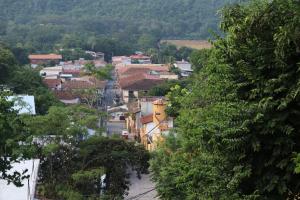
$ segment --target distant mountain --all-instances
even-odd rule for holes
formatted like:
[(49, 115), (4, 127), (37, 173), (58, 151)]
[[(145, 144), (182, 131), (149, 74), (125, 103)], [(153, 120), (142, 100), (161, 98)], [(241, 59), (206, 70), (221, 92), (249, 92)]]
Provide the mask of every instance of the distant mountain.
[(0, 35), (10, 32), (11, 26), (15, 24), (20, 25), (20, 31), (26, 30), (26, 25), (33, 27), (37, 25), (50, 25), (54, 28), (66, 32), (74, 32), (102, 34), (127, 33), (133, 34), (146, 33), (154, 34), (157, 36), (165, 38), (185, 38), (204, 39), (209, 36), (208, 30), (217, 30), (219, 20), (217, 15), (217, 11), (226, 4), (235, 2), (238, 0), (0, 0), (0, 5), (1, 9), (0, 16)]

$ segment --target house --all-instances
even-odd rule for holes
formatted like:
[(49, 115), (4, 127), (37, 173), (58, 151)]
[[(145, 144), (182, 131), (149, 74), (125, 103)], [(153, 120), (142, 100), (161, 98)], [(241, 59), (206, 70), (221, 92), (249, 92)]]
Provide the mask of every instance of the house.
[(62, 86), (62, 80), (60, 79), (43, 79), (43, 83), (51, 90), (61, 90)]
[(19, 114), (23, 114), (36, 115), (35, 103), (35, 99), (34, 96), (22, 95), (18, 95), (14, 96), (9, 96), (7, 97), (8, 101), (14, 101), (14, 104), (13, 109), (19, 112), (17, 113)]
[(104, 62), (105, 54), (102, 52), (97, 52), (89, 51), (85, 51), (85, 53), (91, 55), (94, 59), (95, 60), (103, 60)]
[(158, 77), (154, 76), (144, 73), (137, 73), (139, 74), (135, 74), (129, 75), (125, 77), (121, 77), (119, 80), (119, 87), (121, 91), (123, 100), (126, 104), (127, 103), (131, 100), (133, 100), (139, 98), (139, 92), (146, 93), (151, 89), (157, 85), (161, 84), (166, 81), (165, 80)]
[(151, 61), (151, 57), (141, 54), (137, 54), (135, 55), (131, 55), (130, 57), (132, 65), (133, 64), (149, 64), (153, 63)]
[(168, 79), (178, 79), (177, 75), (169, 71), (169, 65), (151, 64), (138, 64), (122, 65), (120, 64), (115, 67), (117, 80), (119, 91), (122, 95), (123, 101), (127, 103), (132, 100), (139, 98), (139, 93), (143, 93), (145, 94), (154, 87), (164, 82)]
[(23, 173), (25, 170), (29, 170), (23, 175), (27, 175), (30, 177), (27, 179), (22, 180), (23, 187), (17, 187), (13, 184), (12, 183), (8, 185), (6, 180), (1, 180), (0, 178), (0, 199), (3, 200), (33, 200), (35, 199), (36, 187), (38, 180), (38, 173), (39, 169), (40, 161), (39, 159), (34, 159), (30, 160), (22, 160), (18, 163), (13, 163), (12, 165), (12, 169), (10, 169), (8, 173), (12, 175), (15, 172)]
[(128, 65), (126, 64), (131, 64), (131, 58), (126, 56), (113, 56), (112, 59), (112, 63), (114, 66), (118, 64), (123, 64)]
[(43, 68), (40, 72), (40, 74), (43, 78), (52, 79), (58, 79), (63, 72), (63, 70), (62, 66), (57, 66), (55, 67), (47, 67)]
[(144, 116), (145, 116), (149, 115), (153, 113), (153, 102), (159, 99), (161, 99), (165, 100), (165, 97), (156, 97), (152, 96), (150, 97), (142, 97), (137, 100), (138, 101), (133, 101), (129, 103), (128, 104), (128, 113), (129, 113), (126, 119), (126, 126), (129, 131), (135, 138), (139, 138), (140, 136), (140, 130), (142, 126), (141, 122), (141, 118)]
[(71, 91), (54, 91), (55, 96), (63, 103), (67, 105), (72, 105), (81, 103), (80, 102), (80, 98), (72, 93)]
[(167, 103), (166, 102), (166, 101), (162, 99), (158, 99), (151, 104), (153, 104), (153, 108), (152, 113), (149, 114), (141, 117), (140, 121), (141, 125), (140, 132), (140, 140), (147, 150), (152, 151), (156, 149), (160, 143), (164, 141), (164, 136), (168, 135), (171, 128), (172, 130), (173, 126), (173, 120), (172, 118), (167, 116), (166, 111), (165, 113)]
[(95, 106), (101, 104), (106, 84), (106, 81), (101, 81), (95, 78), (96, 77), (94, 77), (88, 76), (84, 77), (68, 80), (70, 81), (65, 81), (62, 85), (62, 91), (66, 91), (70, 92), (81, 100), (82, 103), (86, 103), (90, 106)]
[(187, 77), (191, 75), (193, 71), (192, 66), (190, 63), (184, 60), (180, 61), (176, 61), (174, 64), (175, 67), (179, 69), (180, 69), (181, 73), (182, 78), (183, 77)]
[(32, 54), (28, 56), (32, 67), (34, 68), (39, 65), (55, 65), (59, 63), (62, 59), (62, 55), (54, 54)]

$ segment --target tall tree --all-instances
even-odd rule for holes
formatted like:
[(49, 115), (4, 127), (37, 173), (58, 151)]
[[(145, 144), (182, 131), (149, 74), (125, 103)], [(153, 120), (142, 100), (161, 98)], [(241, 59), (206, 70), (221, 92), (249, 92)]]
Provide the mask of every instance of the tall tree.
[(11, 182), (20, 187), (22, 179), (27, 178), (24, 176), (24, 172), (15, 172), (9, 171), (12, 167), (12, 163), (18, 161), (22, 156), (20, 149), (19, 142), (24, 140), (27, 135), (25, 127), (23, 122), (18, 115), (18, 111), (12, 109), (14, 102), (7, 100), (8, 93), (0, 91), (0, 178), (6, 180), (10, 183)]
[(236, 5), (223, 10), (221, 27), (226, 33), (226, 38), (220, 38), (214, 42), (214, 49), (211, 53), (209, 61), (201, 70), (194, 82), (194, 85), (185, 96), (178, 98), (182, 108), (177, 119), (178, 128), (174, 137), (168, 139), (166, 145), (159, 151), (152, 164), (159, 191), (163, 199), (298, 199), (300, 188), (300, 175), (293, 172), (298, 172), (298, 158), (294, 154), (300, 151), (299, 97), (299, 54), (300, 37), (298, 29), (300, 22), (300, 4), (293, 0), (275, 0), (273, 1), (255, 1), (246, 5)]

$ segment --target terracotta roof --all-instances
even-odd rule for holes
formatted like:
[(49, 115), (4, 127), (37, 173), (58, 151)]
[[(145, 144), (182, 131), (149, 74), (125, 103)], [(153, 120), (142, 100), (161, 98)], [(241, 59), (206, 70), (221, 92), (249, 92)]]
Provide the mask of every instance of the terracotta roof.
[(48, 89), (49, 87), (50, 89), (55, 88), (61, 84), (63, 82), (59, 79), (43, 79), (44, 84), (47, 85)]
[(101, 81), (97, 80), (94, 82), (91, 81), (93, 80), (88, 81), (84, 80), (70, 80), (72, 81), (67, 81), (63, 84), (63, 88), (66, 89), (89, 89), (104, 88), (106, 84), (106, 82), (105, 81)]
[(149, 56), (141, 55), (131, 55), (130, 58), (135, 59), (150, 59), (150, 57)]
[(57, 98), (61, 100), (73, 100), (79, 97), (77, 97), (77, 96), (68, 91), (55, 91), (54, 93)]
[(33, 55), (29, 55), (29, 59), (32, 60), (60, 60), (62, 59), (62, 55), (54, 54), (31, 54)]
[(157, 77), (146, 74), (137, 74), (123, 78), (120, 79), (119, 82), (120, 87), (123, 89), (137, 91), (143, 91), (152, 89), (155, 86), (164, 82), (164, 80)]
[(151, 115), (144, 116), (142, 117), (140, 121), (141, 121), (142, 124), (147, 124), (151, 122), (153, 122), (153, 114), (149, 114)]
[(68, 74), (76, 74), (77, 75), (81, 73), (81, 70), (77, 69), (63, 69), (63, 73)]
[(116, 67), (116, 73), (117, 71), (118, 75), (121, 75), (125, 73), (129, 70), (140, 70), (145, 69), (149, 70), (160, 71), (158, 72), (164, 71), (168, 72), (169, 70), (169, 66), (165, 65), (153, 64), (132, 64), (128, 65), (121, 65)]

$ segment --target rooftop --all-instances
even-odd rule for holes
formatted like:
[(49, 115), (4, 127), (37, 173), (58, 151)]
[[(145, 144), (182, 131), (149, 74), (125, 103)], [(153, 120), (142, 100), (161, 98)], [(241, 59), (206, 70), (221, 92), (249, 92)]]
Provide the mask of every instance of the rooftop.
[(54, 54), (31, 54), (30, 56), (29, 54), (29, 59), (32, 60), (60, 60), (62, 59), (62, 55)]
[(153, 122), (153, 114), (151, 114), (149, 115), (143, 116), (140, 121), (141, 121), (142, 124), (147, 124), (151, 122)]
[(155, 86), (164, 82), (164, 80), (159, 78), (158, 77), (143, 73), (141, 74), (136, 74), (128, 76), (119, 80), (119, 84), (121, 88), (127, 90), (142, 91), (149, 90)]
[(43, 79), (43, 83), (46, 85), (47, 85), (48, 88), (55, 88), (61, 84), (63, 82), (59, 79)]

